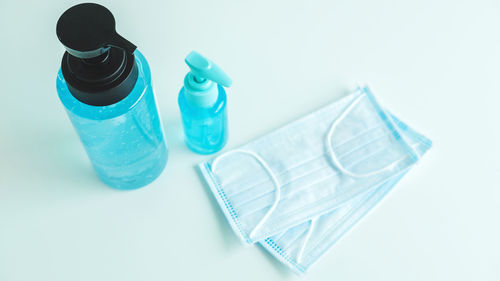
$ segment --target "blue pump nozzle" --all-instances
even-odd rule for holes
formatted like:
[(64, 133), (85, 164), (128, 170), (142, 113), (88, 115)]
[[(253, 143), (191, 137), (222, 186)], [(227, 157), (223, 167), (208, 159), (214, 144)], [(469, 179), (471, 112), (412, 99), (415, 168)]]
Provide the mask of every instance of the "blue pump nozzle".
[(195, 77), (195, 79), (202, 81), (203, 79), (207, 79), (212, 81), (225, 87), (230, 87), (232, 84), (232, 79), (218, 66), (197, 52), (193, 50), (185, 59), (185, 61), (190, 68), (192, 73)]
[(217, 83), (218, 84), (225, 87), (230, 87), (232, 84), (232, 79), (218, 66), (197, 52), (192, 50), (185, 59), (186, 64), (190, 67), (190, 71), (186, 76), (184, 82), (184, 86), (188, 100), (194, 105), (202, 107), (209, 107), (216, 102), (218, 95)]

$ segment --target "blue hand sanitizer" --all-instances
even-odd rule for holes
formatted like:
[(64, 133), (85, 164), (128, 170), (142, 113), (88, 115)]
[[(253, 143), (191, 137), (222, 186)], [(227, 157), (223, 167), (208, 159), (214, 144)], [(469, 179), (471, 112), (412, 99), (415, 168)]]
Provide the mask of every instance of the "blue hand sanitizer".
[(193, 51), (184, 59), (191, 71), (185, 76), (184, 85), (179, 94), (178, 101), (182, 117), (186, 144), (192, 151), (202, 154), (209, 154), (214, 153), (223, 148), (227, 141), (228, 135), (227, 129), (226, 94), (223, 87), (229, 87), (233, 84), (231, 78), (219, 67), (199, 53)]
[(121, 189), (134, 189), (146, 185), (158, 177), (166, 165), (167, 157), (167, 149), (151, 82), (151, 74), (147, 61), (134, 45), (116, 33), (114, 17), (109, 10), (98, 4), (87, 3), (74, 6), (63, 13), (57, 24), (57, 36), (66, 49), (57, 78), (57, 89), (59, 97), (67, 112), (81, 140), (97, 174), (103, 182), (114, 188)]

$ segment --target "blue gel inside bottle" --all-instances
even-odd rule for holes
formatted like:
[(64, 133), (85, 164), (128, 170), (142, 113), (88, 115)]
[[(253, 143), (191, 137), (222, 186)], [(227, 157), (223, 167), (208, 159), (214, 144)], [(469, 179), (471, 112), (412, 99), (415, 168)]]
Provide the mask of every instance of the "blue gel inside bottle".
[(158, 110), (151, 82), (151, 74), (147, 61), (139, 51), (135, 49), (134, 54), (138, 70), (138, 78), (133, 89), (125, 98), (114, 104), (103, 106), (95, 106), (82, 103), (72, 95), (60, 70), (57, 77), (57, 89), (59, 97), (65, 108), (83, 144), (92, 164), (100, 179), (109, 186), (118, 189), (133, 189), (141, 187), (151, 182), (159, 176), (166, 165), (168, 154)]
[(179, 106), (181, 113), (185, 137), (185, 141), (188, 147), (193, 151), (200, 154), (211, 154), (217, 152), (225, 146), (228, 136), (227, 127), (226, 94), (224, 88), (217, 84), (218, 94), (216, 102), (210, 107), (206, 108), (195, 106), (187, 99), (184, 87), (180, 91), (178, 99)]

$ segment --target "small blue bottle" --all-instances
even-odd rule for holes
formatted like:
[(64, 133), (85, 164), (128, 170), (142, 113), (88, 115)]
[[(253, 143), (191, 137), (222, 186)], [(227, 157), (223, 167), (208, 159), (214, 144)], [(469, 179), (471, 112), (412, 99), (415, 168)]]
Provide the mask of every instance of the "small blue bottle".
[(191, 71), (185, 76), (184, 85), (179, 94), (178, 101), (184, 129), (186, 145), (193, 151), (200, 154), (209, 154), (214, 153), (223, 148), (227, 141), (228, 136), (227, 127), (226, 94), (223, 87), (229, 87), (233, 84), (231, 78), (219, 67), (199, 53), (193, 51), (184, 59)]
[(63, 13), (57, 24), (57, 36), (66, 49), (57, 78), (57, 89), (59, 97), (84, 146), (94, 168), (101, 181), (116, 189), (133, 189), (141, 187), (151, 182), (159, 176), (166, 164), (168, 153), (151, 82), (151, 74), (147, 61), (134, 45), (116, 33), (114, 18), (110, 11), (98, 4), (87, 3), (74, 6)]

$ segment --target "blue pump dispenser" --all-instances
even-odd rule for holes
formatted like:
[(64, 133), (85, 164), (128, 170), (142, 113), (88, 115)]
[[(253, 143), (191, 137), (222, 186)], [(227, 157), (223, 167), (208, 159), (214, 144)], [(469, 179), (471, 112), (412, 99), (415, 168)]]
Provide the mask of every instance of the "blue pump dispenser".
[(187, 146), (196, 153), (205, 154), (209, 154), (217, 152), (224, 146), (227, 141), (227, 124), (226, 101), (226, 94), (223, 87), (229, 87), (233, 84), (231, 78), (218, 66), (197, 52), (193, 51), (184, 60), (191, 70), (184, 78), (184, 86), (180, 91), (178, 100), (181, 113)]

